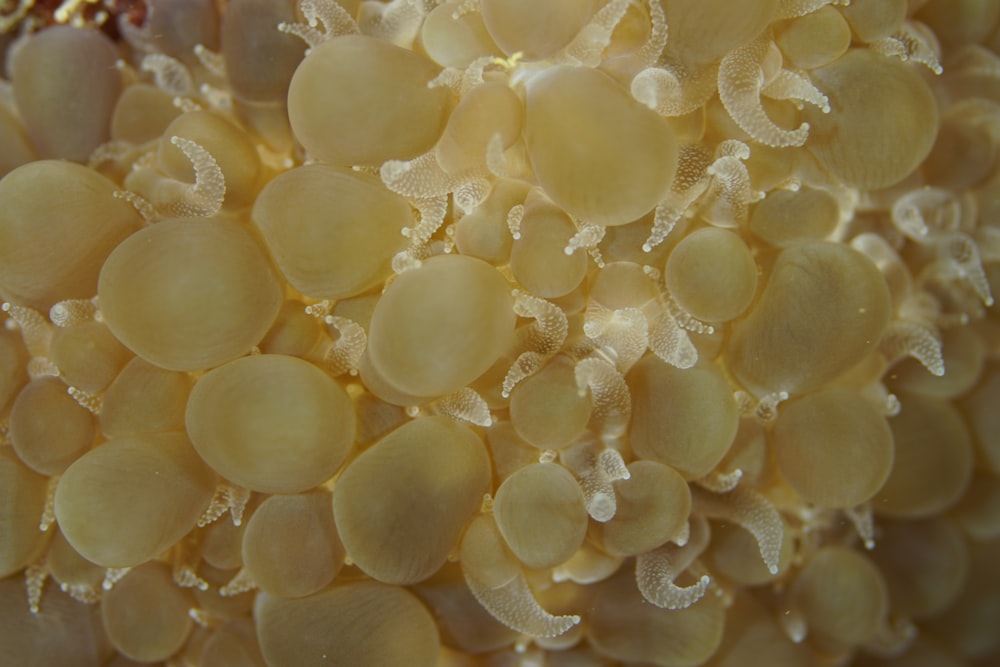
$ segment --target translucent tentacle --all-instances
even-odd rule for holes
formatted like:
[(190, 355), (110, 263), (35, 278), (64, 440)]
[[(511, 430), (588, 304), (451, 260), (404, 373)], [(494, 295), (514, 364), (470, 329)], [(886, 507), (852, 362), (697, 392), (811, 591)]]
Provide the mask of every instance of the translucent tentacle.
[(441, 168), (436, 157), (436, 152), (432, 150), (411, 160), (404, 161), (390, 160), (384, 163), (379, 170), (380, 178), (390, 190), (407, 198), (432, 198), (447, 195), (454, 187), (453, 179)]
[(327, 366), (334, 375), (339, 375), (345, 372), (356, 375), (360, 366), (361, 359), (367, 346), (367, 336), (362, 326), (352, 320), (344, 317), (328, 315), (324, 317), (324, 322), (338, 332), (339, 336), (324, 355), (324, 360)]
[(190, 536), (178, 542), (172, 550), (172, 574), (174, 582), (181, 588), (197, 588), (202, 591), (208, 590), (209, 584), (202, 578), (196, 572), (200, 559), (200, 553), (197, 545)]
[(526, 351), (519, 355), (506, 374), (502, 386), (502, 396), (507, 399), (518, 383), (539, 371), (549, 357), (534, 351)]
[(929, 187), (924, 187), (904, 194), (894, 202), (891, 212), (891, 218), (895, 228), (912, 240), (919, 242), (925, 242), (928, 235), (934, 232), (953, 232), (957, 230), (962, 220), (962, 206), (954, 195), (946, 190)]
[(698, 359), (698, 353), (686, 332), (677, 322), (670, 312), (664, 309), (650, 326), (649, 337), (649, 347), (660, 359), (669, 364), (678, 368), (685, 369), (694, 366)]
[(67, 388), (67, 392), (79, 405), (95, 415), (99, 415), (103, 405), (103, 398), (101, 394), (95, 394), (84, 391), (76, 387), (71, 386)]
[(599, 267), (603, 267), (603, 262), (599, 253), (598, 246), (606, 232), (606, 228), (602, 226), (594, 225), (584, 223), (578, 225), (578, 230), (574, 236), (570, 238), (567, 245), (564, 249), (565, 255), (572, 255), (576, 250), (583, 249), (589, 252)]
[(50, 572), (45, 566), (37, 564), (32, 564), (26, 568), (24, 573), (27, 599), (30, 612), (35, 615), (39, 614), (41, 598), (44, 590), (44, 586), (49, 576)]
[(162, 183), (169, 191), (174, 190), (173, 197), (157, 208), (167, 214), (173, 216), (212, 216), (220, 210), (225, 196), (226, 188), (225, 179), (220, 167), (212, 155), (204, 148), (194, 141), (178, 136), (172, 136), (170, 142), (178, 147), (191, 162), (195, 173), (195, 184), (184, 184), (166, 178)]
[(27, 350), (32, 357), (47, 357), (49, 350), (49, 346), (53, 332), (53, 327), (41, 314), (31, 308), (3, 301), (0, 308), (17, 326)]
[(202, 44), (199, 44), (194, 47), (194, 53), (199, 62), (209, 73), (218, 78), (226, 78), (226, 73), (225, 60), (221, 54), (210, 50)]
[(687, 608), (703, 597), (711, 580), (707, 575), (702, 575), (696, 583), (686, 587), (678, 586), (675, 581), (707, 547), (710, 533), (707, 521), (697, 517), (692, 521), (689, 539), (683, 547), (669, 543), (652, 551), (638, 556), (636, 560), (635, 578), (639, 591), (647, 601), (661, 608), (675, 610)]
[(405, 48), (411, 48), (425, 16), (430, 10), (433, 3), (426, 0), (392, 0), (386, 4), (368, 3), (362, 15), (359, 27), (363, 34), (390, 42)]
[(96, 297), (89, 299), (72, 299), (58, 302), (51, 307), (49, 313), (49, 320), (58, 327), (67, 327), (93, 321), (100, 317), (97, 307)]
[(749, 148), (742, 142), (734, 140), (727, 140), (720, 145), (715, 161), (707, 167), (706, 173), (712, 177), (711, 194), (715, 201), (701, 213), (716, 225), (730, 227), (736, 226), (747, 219), (750, 204), (763, 198), (764, 193), (753, 190), (749, 172), (744, 161), (749, 158)]
[(519, 240), (521, 237), (521, 225), (524, 215), (524, 206), (519, 204), (512, 207), (506, 217), (507, 226), (514, 240)]
[(936, 376), (944, 376), (945, 370), (940, 339), (930, 328), (914, 322), (898, 320), (889, 324), (879, 344), (880, 351), (886, 358), (888, 364), (894, 363), (905, 356), (913, 357), (918, 361), (931, 373)]
[(787, 19), (800, 17), (811, 13), (829, 4), (838, 4), (836, 0), (781, 0), (778, 8), (777, 15), (777, 19)]
[(662, 4), (657, 0), (648, 0), (647, 5), (650, 15), (650, 36), (638, 51), (637, 55), (641, 63), (648, 67), (656, 65), (661, 57), (668, 39), (668, 27)]
[(256, 589), (257, 585), (249, 571), (243, 566), (233, 578), (219, 589), (219, 594), (224, 597), (231, 597)]
[(797, 100), (811, 104), (819, 108), (825, 113), (829, 113), (831, 110), (828, 99), (805, 75), (787, 70), (782, 70), (762, 88), (762, 94), (773, 99), (788, 100)]
[(760, 99), (764, 81), (763, 62), (770, 46), (770, 41), (762, 37), (754, 40), (745, 46), (734, 50), (725, 56), (721, 63), (718, 76), (718, 89), (721, 101), (732, 119), (755, 140), (772, 147), (802, 146), (808, 137), (808, 123), (802, 123), (796, 130), (787, 130), (778, 126), (767, 116)]
[(523, 292), (515, 291), (514, 312), (521, 317), (529, 317), (535, 320), (528, 328), (524, 335), (524, 341), (529, 349), (519, 356), (505, 376), (502, 387), (502, 396), (507, 399), (515, 386), (522, 380), (537, 372), (549, 358), (560, 350), (568, 334), (568, 320), (565, 313), (558, 306), (539, 298)]
[(250, 499), (251, 494), (249, 490), (226, 481), (220, 481), (209, 505), (198, 520), (197, 525), (203, 527), (214, 522), (227, 512), (229, 512), (234, 526), (240, 526), (245, 508)]
[(603, 52), (610, 43), (612, 34), (628, 10), (632, 0), (611, 0), (607, 4), (595, 13), (588, 24), (584, 26), (566, 48), (566, 54), (571, 58), (588, 67), (595, 67), (600, 64)]
[[(309, 47), (313, 48), (324, 41), (339, 35), (358, 33), (360, 29), (353, 17), (335, 0), (299, 0), (298, 6), (303, 16), (306, 20), (306, 24), (282, 22), (277, 28), (283, 32), (296, 35), (303, 39)], [(323, 24), (323, 30), (318, 29), (319, 23)]]
[(610, 361), (596, 357), (592, 357), (578, 362), (575, 369), (575, 376), (579, 394), (584, 397), (589, 388), (594, 405), (592, 417), (602, 438), (613, 439), (621, 437), (627, 429), (631, 414), (631, 399), (628, 387), (622, 375)]
[(734, 490), (743, 476), (743, 471), (737, 468), (727, 473), (719, 471), (714, 471), (702, 478), (695, 481), (701, 487), (713, 493), (727, 493)]
[(869, 45), (872, 50), (883, 55), (897, 57), (905, 61), (912, 61), (922, 64), (939, 76), (943, 71), (934, 43), (933, 33), (924, 25), (915, 21), (905, 21), (897, 32), (887, 37), (881, 38), (873, 42)]
[(585, 335), (595, 341), (596, 346), (614, 349), (617, 369), (623, 373), (627, 372), (644, 354), (648, 345), (648, 324), (644, 314), (639, 308), (628, 308), (612, 310), (591, 301), (586, 310), (583, 328)]
[(182, 97), (189, 97), (195, 93), (195, 87), (189, 71), (183, 63), (169, 56), (159, 53), (154, 53), (144, 56), (141, 62), (140, 69), (153, 74), (155, 85), (163, 91), (173, 96)]
[(687, 114), (702, 106), (716, 92), (717, 82), (717, 66), (709, 66), (692, 71), (680, 65), (672, 64), (661, 67), (650, 67), (639, 72), (633, 79), (630, 85), (631, 93), (636, 100), (665, 116), (678, 116)]
[(782, 519), (770, 501), (756, 491), (740, 486), (725, 494), (715, 494), (702, 490), (695, 486), (692, 490), (693, 509), (709, 518), (719, 519), (735, 523), (751, 533), (757, 541), (763, 561), (772, 574), (777, 574), (778, 570), (784, 531)]
[(970, 287), (983, 304), (988, 307), (994, 303), (989, 283), (983, 267), (976, 243), (971, 237), (963, 233), (957, 233), (951, 235), (939, 244), (940, 257), (925, 268), (921, 275), (921, 279), (945, 283), (952, 280), (963, 281)]
[(493, 419), (486, 401), (473, 389), (466, 387), (435, 402), (434, 407), (435, 411), (439, 413), (461, 421), (465, 421), (481, 427), (491, 427)]

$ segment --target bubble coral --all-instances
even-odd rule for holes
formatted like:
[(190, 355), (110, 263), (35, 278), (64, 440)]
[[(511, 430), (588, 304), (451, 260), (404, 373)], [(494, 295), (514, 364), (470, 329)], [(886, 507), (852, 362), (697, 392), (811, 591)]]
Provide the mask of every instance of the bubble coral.
[(993, 300), (1000, 287), (1000, 2), (992, 0), (288, 0), (15, 0), (0, 4), (0, 322), (0, 665), (248, 667), (596, 667), (994, 665), (1000, 658), (1000, 316)]

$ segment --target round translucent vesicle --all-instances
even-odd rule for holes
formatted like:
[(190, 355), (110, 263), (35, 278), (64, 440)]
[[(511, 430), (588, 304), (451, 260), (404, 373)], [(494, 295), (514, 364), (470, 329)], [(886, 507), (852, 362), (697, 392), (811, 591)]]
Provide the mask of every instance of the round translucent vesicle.
[(725, 229), (705, 228), (689, 234), (676, 246), (668, 257), (665, 269), (665, 283), (671, 295), (679, 305), (696, 318), (710, 322), (722, 322), (736, 318), (748, 308), (756, 291), (758, 268), (747, 244), (736, 234)]
[(408, 422), (369, 448), (350, 464), (337, 481), (333, 494), (333, 507), (336, 526), (348, 555), (355, 565), (374, 579), (388, 583), (409, 584), (428, 578), (441, 567), (456, 544), (462, 529), (479, 507), (490, 482), (490, 463), (483, 443), (471, 429), (446, 417), (427, 417)]
[(441, 255), (425, 261), (422, 266), (405, 272), (392, 282), (376, 305), (371, 321), (367, 352), (375, 369), (387, 382), (403, 392), (417, 396), (437, 396), (452, 393), (466, 386), (488, 370), (512, 343), (516, 319), (509, 285), (495, 268), (481, 260), (457, 255)]
[(429, 12), (421, 25), (420, 36), (421, 45), (431, 59), (443, 67), (464, 68), (477, 58), (485, 56), (501, 56), (502, 52), (493, 41), (485, 26), (480, 12), (467, 12), (458, 17), (457, 11), (462, 3), (453, 0), (439, 5)]
[(885, 418), (867, 401), (856, 393), (846, 390), (830, 389), (781, 406), (773, 434), (773, 442), (779, 465), (785, 478), (804, 500), (821, 507), (848, 508), (863, 503), (876, 493), (888, 477), (893, 461), (893, 437)]
[(115, 246), (139, 227), (139, 216), (131, 206), (114, 198), (115, 184), (96, 172), (69, 162), (44, 160), (29, 163), (15, 169), (0, 181), (0, 294), (3, 298), (47, 312), (55, 302), (66, 299), (91, 298), (95, 292), (102, 263)]
[(15, 451), (23, 462), (35, 471), (45, 475), (58, 475), (75, 460), (85, 453), (92, 443), (95, 429), (92, 415), (69, 395), (65, 384), (56, 377), (41, 377), (28, 384), (20, 393), (12, 406), (9, 418), (9, 435)]
[(730, 51), (743, 45), (758, 35), (772, 20), (779, 6), (779, 0), (751, 0), (734, 4), (726, 0), (671, 0), (663, 3), (670, 34), (666, 50), (671, 57), (687, 64), (705, 64), (717, 61)]
[(630, 478), (615, 483), (616, 511), (614, 517), (605, 523), (595, 525), (601, 545), (608, 553), (619, 556), (634, 556), (651, 551), (662, 545), (680, 532), (688, 518), (691, 507), (691, 495), (686, 481), (672, 467), (653, 461), (638, 460), (628, 464)]
[(586, 274), (588, 263), (587, 255), (581, 251), (568, 254), (564, 251), (577, 230), (570, 217), (556, 206), (547, 203), (529, 206), (521, 222), (520, 237), (514, 241), (510, 254), (510, 269), (518, 283), (533, 295), (543, 298), (554, 298), (564, 296), (580, 285)]
[(595, 0), (552, 0), (542, 3), (531, 0), (482, 0), (480, 8), (484, 24), (495, 41), (507, 55), (519, 53), (532, 60), (552, 55), (568, 44), (587, 23), (596, 9)]
[(171, 2), (157, 3), (154, 10), (147, 15), (146, 27), (158, 51), (182, 61), (189, 66), (199, 63), (194, 50), (198, 44), (213, 51), (218, 49), (220, 19), (216, 4), (211, 0), (172, 0)]
[(376, 179), (365, 174), (342, 168), (316, 164), (293, 169), (281, 174), (267, 184), (255, 201), (252, 217), (281, 271), (296, 290), (309, 297), (336, 299), (353, 296), (383, 282), (391, 274), (391, 258), (406, 247), (407, 242), (401, 231), (414, 222), (410, 207), (404, 199), (388, 190)]
[(750, 217), (749, 228), (754, 235), (770, 244), (781, 247), (822, 240), (832, 233), (839, 220), (839, 209), (836, 199), (824, 190), (804, 187), (797, 191), (783, 190), (772, 192), (754, 207)]
[(181, 113), (172, 103), (171, 95), (153, 85), (139, 83), (127, 87), (118, 100), (111, 120), (110, 133), (113, 140), (139, 145), (159, 138), (170, 123)]
[(146, 435), (113, 439), (93, 449), (73, 463), (61, 476), (55, 495), (55, 516), (68, 542), (85, 558), (104, 567), (133, 567), (154, 558), (173, 545), (192, 529), (212, 498), (215, 488), (215, 476), (201, 460), (182, 434)]
[(266, 493), (296, 493), (315, 487), (334, 474), (347, 457), (353, 442), (356, 422), (351, 399), (339, 384), (316, 366), (295, 357), (262, 354), (241, 358), (206, 373), (195, 385), (188, 401), (185, 420), (188, 434), (199, 455), (221, 476), (243, 487)]
[(541, 449), (564, 447), (584, 433), (592, 411), (591, 399), (587, 396), (580, 396), (576, 383), (574, 371), (575, 365), (567, 357), (559, 357), (537, 373), (519, 383), (511, 395), (510, 408), (511, 422), (519, 435), (531, 444)]
[(816, 86), (828, 96), (831, 110), (828, 114), (816, 107), (808, 106), (803, 113), (811, 127), (807, 147), (823, 166), (846, 185), (864, 189), (879, 189), (894, 185), (912, 173), (927, 156), (934, 144), (938, 123), (937, 103), (931, 90), (916, 68), (894, 57), (883, 56), (866, 49), (853, 49), (827, 66), (810, 71), (810, 75)]
[(261, 651), (269, 667), (321, 667), (332, 664), (350, 665), (354, 667), (436, 667), (439, 663), (440, 641), (437, 627), (430, 613), (413, 594), (402, 588), (370, 581), (357, 581), (338, 585), (309, 597), (290, 600), (276, 598), (264, 593), (258, 595), (254, 608), (254, 615)]
[(676, 170), (677, 146), (672, 130), (663, 118), (637, 101), (611, 77), (594, 69), (560, 66), (545, 71), (528, 81), (524, 137), (532, 167), (540, 184), (554, 201), (572, 215), (587, 223), (601, 226), (626, 224), (648, 213), (667, 195)]
[(627, 378), (632, 394), (631, 444), (637, 456), (670, 465), (688, 479), (697, 479), (709, 473), (727, 452), (737, 433), (739, 416), (731, 388), (718, 368), (710, 364), (699, 365), (689, 369), (678, 369), (650, 354), (634, 366)]
[(190, 633), (193, 623), (187, 611), (195, 604), (189, 593), (175, 584), (167, 565), (161, 562), (150, 562), (132, 570), (102, 597), (101, 612), (104, 628), (113, 646), (124, 655), (142, 662), (151, 662), (164, 660), (180, 650)]
[(326, 491), (306, 494), (270, 496), (258, 507), (249, 520), (242, 542), (242, 561), (259, 589), (275, 596), (287, 598), (302, 597), (316, 592), (331, 582), (344, 563), (344, 551), (334, 524), (330, 494)]
[(98, 290), (103, 317), (113, 334), (135, 353), (153, 364), (172, 370), (192, 370), (213, 367), (247, 353), (263, 337), (279, 311), (282, 301), (282, 290), (267, 257), (252, 236), (238, 224), (222, 220), (181, 218), (159, 222), (133, 235), (115, 249), (101, 269)]
[(192, 384), (191, 378), (185, 373), (166, 370), (153, 365), (140, 358), (133, 358), (104, 392), (99, 418), (101, 430), (108, 437), (184, 430), (185, 408)]
[(4, 411), (9, 403), (14, 399), (20, 390), (28, 381), (28, 375), (26, 371), (28, 356), (18, 333), (0, 330), (0, 414)]
[(297, 18), (295, 0), (230, 0), (226, 4), (221, 27), (221, 53), (226, 64), (226, 78), (234, 95), (241, 100), (256, 102), (283, 102), (293, 73), (303, 57), (307, 45), (298, 37), (282, 33), (276, 27), (282, 22), (295, 22)]
[(312, 49), (295, 72), (288, 91), (288, 111), (292, 129), (296, 137), (309, 152), (324, 162), (345, 166), (361, 165), (377, 166), (389, 159), (403, 160), (411, 159), (431, 149), (444, 129), (449, 101), (448, 88), (441, 86), (432, 88), (427, 85), (439, 72), (438, 66), (419, 54), (375, 38), (358, 35), (347, 35), (333, 38)]
[(727, 353), (730, 370), (747, 387), (762, 396), (772, 392), (801, 393), (817, 388), (845, 372), (862, 360), (878, 343), (890, 318), (890, 298), (885, 279), (870, 259), (849, 247), (831, 243), (810, 243), (785, 249), (778, 256), (760, 298), (747, 316), (734, 325)]
[(48, 535), (39, 530), (39, 523), (46, 500), (47, 478), (35, 472), (23, 464), (10, 448), (0, 448), (0, 533), (4, 536), (0, 543), (0, 578), (7, 577), (19, 571), (37, 557), (47, 541)]
[(536, 463), (520, 469), (507, 478), (497, 490), (493, 508), (499, 530), (507, 544), (518, 559), (530, 568), (544, 569), (556, 566), (568, 560), (581, 546), (585, 538), (588, 522), (583, 493), (576, 479), (563, 466), (553, 463)]
[(741, 526), (726, 522), (711, 522), (711, 540), (706, 553), (706, 559), (713, 567), (712, 572), (744, 586), (760, 586), (783, 578), (791, 567), (796, 550), (796, 536), (791, 527), (783, 521), (783, 533), (777, 560), (777, 572), (771, 572), (762, 559), (758, 541), (750, 532)]
[(112, 42), (99, 31), (65, 26), (54, 26), (31, 35), (21, 47), (12, 52), (12, 62), (8, 63), (14, 98), (33, 145), (41, 157), (85, 162), (97, 147), (108, 140), (110, 119), (122, 85), (121, 74), (115, 63), (119, 56)]
[(465, 171), (484, 166), (489, 144), (498, 135), (501, 147), (505, 149), (510, 146), (520, 137), (523, 121), (523, 103), (510, 87), (499, 82), (487, 82), (473, 89), (465, 95), (450, 115), (445, 129), (435, 149), (436, 160), (446, 172), (458, 177)]
[(862, 42), (870, 42), (887, 37), (898, 31), (909, 11), (909, 3), (905, 0), (853, 0), (850, 5), (843, 6), (838, 9), (849, 23), (853, 31)]
[(132, 357), (131, 353), (113, 336), (104, 324), (97, 322), (85, 322), (66, 327), (60, 327), (55, 330), (51, 343), (51, 356), (59, 371), (64, 383), (89, 393), (95, 394), (106, 388)]
[(973, 472), (974, 454), (970, 433), (960, 413), (949, 403), (939, 399), (912, 394), (900, 395), (901, 412), (889, 420), (895, 444), (895, 456), (891, 473), (873, 501), (873, 508), (877, 514), (897, 518), (921, 518), (940, 513), (957, 503), (969, 484)]
[(794, 20), (778, 33), (776, 43), (787, 58), (797, 67), (810, 69), (828, 64), (845, 53), (851, 44), (851, 28), (841, 12), (829, 5)]
[(19, 166), (38, 159), (37, 153), (31, 144), (21, 121), (8, 108), (4, 107), (0, 109), (0, 178)]

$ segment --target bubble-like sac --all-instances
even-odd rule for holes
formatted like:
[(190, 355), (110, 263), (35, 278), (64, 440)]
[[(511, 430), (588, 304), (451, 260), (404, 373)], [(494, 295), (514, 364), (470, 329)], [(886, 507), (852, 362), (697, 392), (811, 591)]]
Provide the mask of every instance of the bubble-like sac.
[(567, 45), (589, 21), (597, 3), (593, 0), (556, 0), (546, 3), (541, 7), (532, 0), (480, 0), (480, 9), (484, 24), (493, 39), (507, 55), (522, 53), (526, 59), (534, 60), (551, 56)]
[(792, 588), (792, 606), (803, 615), (810, 634), (838, 645), (854, 646), (865, 642), (873, 637), (885, 620), (889, 604), (888, 594), (882, 574), (869, 558), (858, 552), (844, 547), (828, 546), (814, 554), (796, 578)]
[(828, 5), (812, 13), (796, 19), (776, 34), (775, 41), (785, 56), (798, 68), (811, 69), (828, 64), (843, 55), (851, 44), (851, 32), (849, 24), (840, 11)]
[(638, 460), (628, 464), (629, 478), (614, 482), (614, 490), (617, 506), (614, 516), (608, 521), (596, 527), (596, 535), (601, 548), (610, 554), (620, 556), (635, 556), (651, 551), (680, 534), (690, 513), (691, 503), (690, 489), (682, 476), (669, 466), (655, 461)]
[(193, 383), (188, 374), (162, 369), (140, 358), (133, 358), (121, 371), (103, 393), (102, 405), (99, 419), (101, 432), (109, 437), (183, 430), (186, 403)]
[(182, 112), (172, 104), (172, 98), (169, 94), (153, 85), (140, 83), (127, 87), (118, 99), (111, 119), (110, 138), (115, 141), (127, 142), (134, 145), (140, 145), (160, 138), (166, 128)]
[(898, 60), (861, 49), (852, 49), (831, 64), (811, 71), (809, 75), (829, 99), (830, 114), (808, 106), (803, 114), (811, 127), (807, 147), (822, 165), (846, 185), (867, 189), (878, 189), (895, 185), (916, 169), (933, 148), (938, 122), (938, 106), (931, 89), (916, 70)]
[(64, 383), (89, 393), (95, 394), (106, 388), (132, 357), (131, 353), (110, 333), (104, 324), (96, 322), (83, 322), (70, 326), (57, 328), (53, 334), (51, 345), (52, 360), (58, 368)]
[(828, 389), (781, 406), (773, 433), (773, 443), (779, 465), (785, 478), (804, 500), (821, 507), (848, 508), (866, 502), (880, 489), (890, 473), (893, 463), (893, 437), (885, 418), (863, 398), (847, 390)]
[(15, 168), (39, 158), (27, 135), (26, 131), (21, 122), (12, 111), (0, 105), (0, 179)]
[(484, 168), (490, 142), (499, 136), (499, 146), (506, 150), (520, 137), (523, 123), (523, 103), (511, 88), (499, 82), (488, 81), (469, 91), (449, 115), (447, 126), (435, 148), (435, 156), (442, 169), (453, 177), (460, 177), (465, 171)]
[(685, 369), (675, 368), (648, 354), (629, 372), (628, 379), (633, 397), (633, 405), (630, 437), (633, 449), (639, 457), (668, 464), (688, 479), (698, 479), (709, 473), (725, 455), (736, 435), (739, 418), (737, 407), (730, 388), (720, 370), (712, 364), (704, 364)]
[(277, 264), (290, 284), (303, 295), (323, 299), (338, 299), (356, 295), (384, 281), (391, 273), (391, 258), (406, 247), (406, 240), (402, 235), (403, 228), (412, 225), (413, 217), (405, 200), (387, 189), (373, 177), (342, 168), (316, 164), (296, 168), (280, 174), (266, 185), (255, 200), (252, 216)]
[(679, 242), (668, 257), (664, 276), (667, 289), (680, 306), (695, 318), (709, 322), (721, 322), (735, 319), (749, 307), (756, 291), (758, 268), (748, 246), (737, 234), (728, 230), (709, 227), (690, 233)]
[(166, 565), (157, 561), (133, 569), (102, 598), (101, 613), (104, 627), (109, 639), (118, 651), (131, 658), (143, 662), (163, 660), (174, 654), (183, 646), (193, 626), (188, 610), (193, 604), (189, 594), (176, 586)]
[(59, 26), (34, 35), (15, 53), (10, 68), (14, 99), (33, 145), (42, 158), (86, 162), (92, 151), (109, 138), (109, 125), (114, 106), (122, 87), (122, 76), (115, 65), (118, 55), (113, 44), (101, 33), (93, 30)]
[(443, 67), (464, 68), (478, 58), (485, 56), (501, 56), (503, 52), (493, 41), (484, 24), (482, 13), (470, 11), (459, 15), (458, 11), (463, 2), (454, 1), (444, 2), (430, 11), (422, 23), (420, 33), (420, 42), (429, 58)]
[(890, 319), (890, 301), (885, 279), (870, 260), (851, 248), (831, 243), (812, 243), (787, 248), (780, 253), (771, 270), (760, 298), (747, 316), (734, 325), (728, 351), (729, 366), (734, 375), (748, 388), (762, 395), (774, 392), (803, 393), (817, 388), (853, 367), (875, 348)]
[(90, 561), (106, 567), (122, 568), (136, 566), (154, 558), (176, 543), (194, 527), (198, 518), (207, 507), (215, 489), (215, 476), (200, 459), (183, 434), (147, 434), (112, 439), (93, 449), (73, 463), (61, 476), (55, 495), (55, 515), (60, 528), (73, 548)]
[(408, 160), (426, 152), (434, 146), (444, 129), (449, 101), (447, 89), (426, 85), (438, 74), (438, 67), (422, 56), (384, 41), (361, 35), (347, 35), (333, 38), (314, 48), (295, 71), (288, 91), (288, 111), (292, 129), (296, 137), (310, 153), (329, 164), (377, 166), (388, 160)]
[(757, 237), (775, 246), (784, 247), (798, 244), (825, 240), (834, 230), (839, 220), (839, 212), (836, 199), (824, 190), (804, 187), (796, 191), (781, 190), (767, 194), (766, 198), (755, 206), (749, 220), (749, 230)]
[(656, 665), (660, 667), (694, 667), (707, 661), (718, 647), (722, 638), (725, 613), (722, 601), (714, 595), (707, 595), (686, 609), (674, 610), (662, 609), (646, 602), (635, 587), (635, 583), (627, 569), (599, 585), (586, 631), (591, 643), (603, 654), (617, 660)]
[(540, 449), (557, 449), (568, 445), (585, 432), (592, 410), (591, 400), (586, 395), (581, 397), (577, 388), (572, 361), (565, 357), (557, 357), (537, 373), (520, 382), (511, 394), (510, 409), (511, 422), (518, 434), (529, 443)]
[(182, 218), (162, 221), (130, 236), (111, 253), (101, 270), (97, 291), (104, 319), (113, 334), (140, 357), (167, 370), (192, 370), (213, 367), (247, 353), (264, 335), (278, 313), (282, 300), (281, 288), (266, 255), (246, 229), (230, 221)]
[(318, 485), (334, 474), (348, 456), (354, 439), (356, 420), (352, 402), (343, 388), (316, 366), (295, 357), (261, 354), (241, 358), (206, 373), (195, 383), (187, 403), (185, 419), (187, 433), (199, 455), (222, 477), (251, 490), (269, 493), (297, 493)]
[(728, 52), (744, 45), (761, 33), (774, 17), (781, 3), (777, 0), (750, 0), (735, 7), (726, 0), (660, 0), (663, 5), (669, 30), (666, 52), (673, 59), (694, 66), (717, 62)]
[(17, 572), (33, 561), (46, 546), (48, 534), (39, 531), (39, 524), (46, 501), (46, 478), (23, 464), (12, 450), (6, 447), (0, 450), (0, 525), (4, 538), (0, 543), (0, 577), (7, 577)]
[(31, 382), (21, 390), (10, 411), (9, 420), (10, 437), (14, 450), (23, 462), (38, 473), (49, 476), (59, 474), (91, 447), (95, 431), (93, 417), (68, 394), (66, 386), (60, 379), (53, 377), (41, 377)]
[(974, 453), (969, 430), (958, 411), (950, 404), (939, 399), (906, 393), (900, 397), (901, 411), (889, 421), (895, 445), (895, 457), (891, 473), (873, 501), (873, 507), (878, 514), (898, 518), (923, 518), (942, 512), (955, 504), (968, 486), (973, 471)]
[(586, 68), (563, 66), (548, 69), (529, 80), (527, 87), (524, 138), (534, 174), (548, 196), (570, 214), (590, 224), (602, 226), (627, 224), (647, 214), (668, 194), (676, 169), (678, 146), (672, 130), (664, 119), (632, 98), (614, 79), (598, 71)]
[(564, 296), (578, 287), (586, 276), (588, 260), (586, 254), (577, 252), (570, 254), (564, 252), (577, 230), (569, 216), (559, 208), (546, 203), (527, 206), (521, 223), (519, 237), (514, 241), (510, 255), (510, 268), (516, 280), (530, 293), (541, 298), (555, 298)]
[(456, 544), (462, 529), (478, 508), (490, 482), (490, 462), (482, 441), (470, 428), (445, 417), (423, 417), (406, 423), (376, 443), (351, 462), (338, 479), (333, 491), (333, 507), (336, 526), (349, 557), (358, 568), (378, 581), (397, 584), (411, 584), (428, 578), (441, 567)]
[(442, 255), (427, 260), (418, 268), (406, 271), (391, 283), (376, 305), (370, 322), (368, 356), (375, 371), (397, 390), (416, 396), (432, 397), (450, 394), (469, 384), (491, 367), (512, 343), (516, 318), (509, 285), (493, 267), (478, 259), (454, 255)]
[(545, 569), (564, 563), (580, 548), (586, 534), (588, 519), (584, 503), (584, 496), (579, 484), (565, 468), (555, 463), (536, 463), (519, 470), (506, 479), (497, 490), (493, 506), (498, 528), (513, 553), (527, 566), (534, 569)]
[(254, 618), (262, 655), (270, 667), (437, 667), (441, 641), (434, 619), (417, 597), (403, 588), (370, 581), (355, 581), (338, 584), (309, 597), (287, 600), (273, 597), (265, 593), (259, 594), (254, 607)]
[(908, 11), (908, 0), (855, 0), (850, 4), (839, 9), (846, 19), (855, 35), (863, 42), (873, 42), (879, 39), (890, 36), (900, 28), (906, 18)]
[(159, 0), (151, 3), (145, 27), (158, 51), (175, 58), (188, 65), (196, 65), (197, 59), (194, 50), (197, 45), (214, 50), (218, 48), (220, 19), (216, 5), (210, 0)]
[[(90, 298), (94, 295), (101, 265), (111, 251), (139, 226), (139, 217), (128, 204), (114, 199), (115, 184), (99, 174), (82, 166), (63, 161), (43, 160), (26, 164), (12, 171), (0, 181), (0, 294), (4, 299), (45, 311), (58, 301), (73, 298)], [(36, 224), (43, 219), (46, 225)]]
[(330, 493), (322, 491), (313, 493), (293, 495), (278, 495), (267, 498), (254, 512), (247, 525), (242, 544), (242, 560), (257, 587), (274, 597), (291, 598), (303, 597), (319, 591), (332, 581), (344, 563), (344, 550), (334, 524)]
[(295, 21), (296, 17), (293, 0), (230, 0), (223, 14), (221, 29), (221, 52), (226, 64), (226, 78), (233, 93), (237, 98), (249, 102), (283, 102), (292, 76), (303, 57), (305, 46), (298, 38), (278, 32), (277, 25), (284, 21)]

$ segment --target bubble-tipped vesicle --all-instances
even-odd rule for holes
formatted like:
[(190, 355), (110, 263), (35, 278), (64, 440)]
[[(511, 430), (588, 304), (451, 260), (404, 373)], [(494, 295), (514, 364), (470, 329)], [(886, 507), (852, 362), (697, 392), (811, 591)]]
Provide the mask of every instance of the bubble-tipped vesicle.
[(628, 465), (629, 478), (614, 482), (614, 490), (617, 501), (617, 507), (614, 517), (597, 529), (601, 546), (609, 553), (621, 556), (633, 556), (651, 551), (677, 535), (680, 531), (690, 512), (691, 502), (690, 491), (686, 482), (674, 469), (658, 461), (634, 461)]
[(443, 564), (456, 543), (464, 525), (478, 508), (489, 483), (490, 465), (484, 445), (471, 429), (446, 417), (426, 417), (408, 422), (365, 451), (347, 467), (334, 486), (333, 503), (336, 525), (348, 555), (354, 564), (371, 577), (389, 583), (414, 583), (428, 578)]

